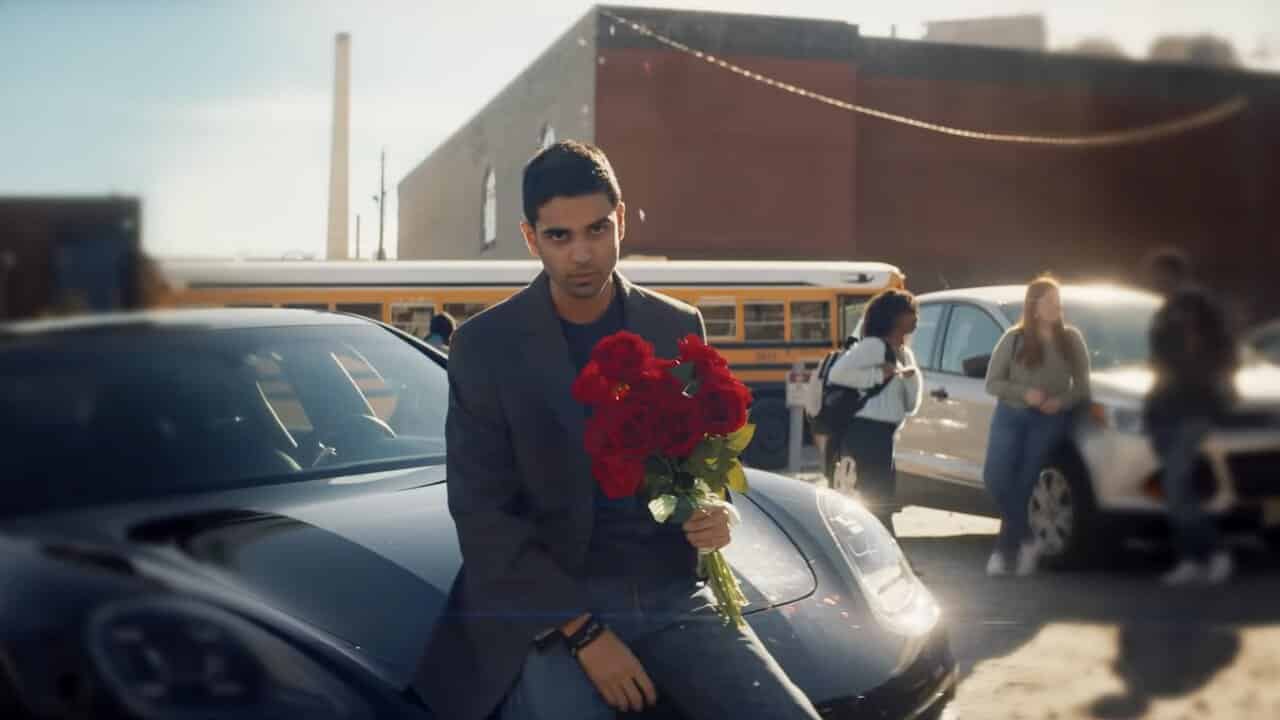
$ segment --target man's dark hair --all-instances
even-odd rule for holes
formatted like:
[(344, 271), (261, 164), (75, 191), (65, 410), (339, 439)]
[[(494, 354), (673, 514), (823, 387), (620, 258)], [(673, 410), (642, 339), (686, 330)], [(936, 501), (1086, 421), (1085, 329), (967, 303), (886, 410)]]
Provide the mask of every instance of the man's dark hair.
[(442, 312), (433, 316), (430, 322), (429, 329), (429, 334), (438, 335), (446, 344), (450, 339), (456, 325), (455, 319), (448, 313)]
[(522, 184), (523, 208), (526, 221), (531, 225), (536, 225), (540, 209), (555, 197), (577, 197), (599, 193), (604, 193), (615, 208), (621, 200), (621, 189), (613, 169), (603, 151), (592, 145), (575, 141), (560, 141), (546, 148), (533, 157), (525, 166)]
[(917, 313), (917, 304), (914, 296), (905, 290), (887, 289), (873, 297), (868, 303), (864, 319), (862, 337), (874, 337), (883, 339), (892, 332), (899, 316), (906, 312)]
[(1176, 248), (1167, 247), (1155, 250), (1147, 255), (1143, 263), (1143, 273), (1146, 284), (1159, 293), (1168, 294), (1191, 280), (1192, 272), (1190, 259), (1184, 252)]

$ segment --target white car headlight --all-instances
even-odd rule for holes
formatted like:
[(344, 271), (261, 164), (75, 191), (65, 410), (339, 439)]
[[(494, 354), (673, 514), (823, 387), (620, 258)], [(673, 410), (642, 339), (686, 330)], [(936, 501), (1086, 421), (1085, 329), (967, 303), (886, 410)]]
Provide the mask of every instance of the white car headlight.
[(91, 619), (87, 629), (87, 644), (91, 657), (109, 689), (131, 714), (144, 720), (219, 717), (255, 718), (300, 717), (340, 720), (371, 717), (368, 708), (339, 680), (279, 638), (226, 611), (191, 600), (166, 596), (127, 601), (103, 607)]
[(915, 575), (897, 543), (884, 526), (856, 500), (826, 488), (819, 488), (816, 492), (819, 511), (829, 532), (839, 548), (876, 617), (887, 629), (903, 635), (918, 636), (929, 632), (936, 624), (942, 611), (930, 592)]

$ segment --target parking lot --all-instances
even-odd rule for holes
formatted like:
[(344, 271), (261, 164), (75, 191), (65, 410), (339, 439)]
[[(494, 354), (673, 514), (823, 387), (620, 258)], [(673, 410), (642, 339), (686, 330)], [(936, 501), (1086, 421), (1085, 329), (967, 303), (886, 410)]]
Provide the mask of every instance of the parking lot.
[(1131, 548), (1113, 557), (1105, 569), (1073, 574), (1040, 574), (1030, 578), (987, 579), (983, 571), (998, 521), (981, 515), (910, 506), (894, 520), (903, 548), (943, 606), (962, 674), (958, 696), (947, 714), (952, 720), (1106, 718), (1280, 718), (1280, 564), (1275, 556), (1241, 538), (1239, 577), (1224, 588), (1164, 589), (1157, 578), (1170, 559), (1157, 549)]

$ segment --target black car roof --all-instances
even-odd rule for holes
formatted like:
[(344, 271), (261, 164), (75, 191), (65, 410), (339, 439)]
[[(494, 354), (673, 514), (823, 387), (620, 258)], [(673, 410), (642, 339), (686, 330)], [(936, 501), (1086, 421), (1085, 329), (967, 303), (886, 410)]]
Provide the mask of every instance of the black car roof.
[(235, 329), (278, 327), (362, 325), (369, 322), (363, 318), (349, 315), (304, 309), (244, 308), (210, 308), (206, 309), (166, 309), (132, 312), (89, 314), (47, 319), (29, 320), (0, 324), (0, 338), (34, 338), (54, 335), (109, 332), (116, 329), (126, 333), (147, 330), (158, 332), (199, 330), (208, 331)]

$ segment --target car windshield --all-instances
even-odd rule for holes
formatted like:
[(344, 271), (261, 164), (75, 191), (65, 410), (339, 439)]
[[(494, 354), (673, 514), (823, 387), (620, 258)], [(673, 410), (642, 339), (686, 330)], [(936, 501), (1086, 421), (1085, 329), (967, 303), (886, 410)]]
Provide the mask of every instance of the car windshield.
[[(1063, 301), (1063, 311), (1067, 323), (1078, 328), (1084, 334), (1091, 358), (1091, 365), (1094, 370), (1103, 370), (1126, 365), (1146, 364), (1149, 358), (1148, 332), (1153, 318), (1161, 303), (1155, 297), (1111, 298), (1084, 299), (1065, 297)], [(1011, 323), (1017, 323), (1022, 316), (1023, 302), (1001, 304), (1001, 309)]]
[(447, 382), (444, 370), (428, 355), (379, 326), (340, 325), (213, 330), (172, 330), (140, 325), (58, 333), (10, 341), (0, 348), (0, 426), (8, 446), (0, 465), (7, 488), (0, 515), (40, 511), (81, 504), (141, 500), (171, 494), (232, 489), (311, 478), (321, 475), (439, 462), (443, 456)]

